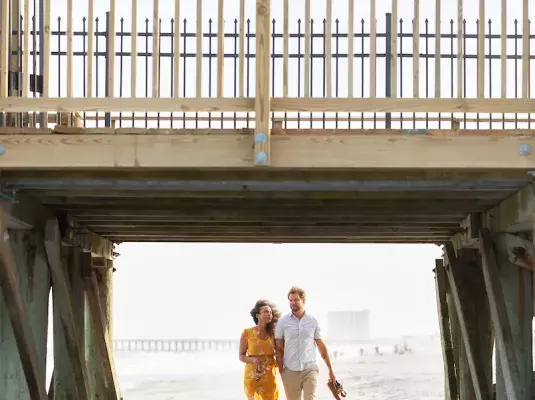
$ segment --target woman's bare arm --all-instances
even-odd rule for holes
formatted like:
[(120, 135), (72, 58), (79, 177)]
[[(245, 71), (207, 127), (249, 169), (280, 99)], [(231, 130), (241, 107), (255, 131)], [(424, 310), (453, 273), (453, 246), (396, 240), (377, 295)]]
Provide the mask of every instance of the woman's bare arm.
[(280, 371), (284, 370), (283, 369), (284, 348), (284, 339), (275, 339), (276, 360), (277, 363)]
[(245, 354), (247, 354), (248, 344), (247, 338), (245, 332), (243, 332), (240, 339), (239, 352), (239, 360), (242, 362), (249, 364), (254, 364), (258, 362), (258, 359), (255, 357), (250, 357)]

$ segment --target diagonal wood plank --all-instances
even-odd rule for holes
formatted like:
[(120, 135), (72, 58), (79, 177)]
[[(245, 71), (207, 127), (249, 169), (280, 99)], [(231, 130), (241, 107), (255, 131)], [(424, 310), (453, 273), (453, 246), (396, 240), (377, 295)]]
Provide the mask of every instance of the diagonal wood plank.
[(436, 276), (435, 280), (437, 303), (437, 310), (439, 318), (440, 331), (442, 340), (442, 348), (444, 364), (446, 388), (447, 388), (446, 399), (456, 400), (458, 392), (456, 372), (455, 369), (452, 338), (450, 327), (450, 323), (449, 312), (447, 302), (447, 291), (448, 291), (446, 275), (446, 271), (444, 267), (443, 260), (437, 258), (435, 268), (435, 272)]
[(483, 265), (483, 273), (489, 301), (490, 309), (495, 335), (496, 345), (500, 350), (498, 354), (500, 358), (506, 388), (507, 398), (511, 400), (518, 400), (525, 399), (525, 391), (521, 384), (519, 365), (519, 361), (516, 357), (515, 352), (515, 346), (511, 329), (511, 326), (504, 299), (504, 293), (499, 278), (499, 269), (495, 252), (490, 234), (487, 229), (480, 229), (480, 242)]
[(57, 302), (66, 343), (72, 366), (78, 394), (78, 399), (87, 400), (91, 399), (89, 388), (87, 370), (81, 347), (82, 343), (78, 343), (78, 337), (75, 326), (71, 301), (70, 291), (64, 271), (62, 267), (61, 256), (61, 237), (58, 222), (54, 217), (47, 220), (45, 231), (45, 247), (52, 279), (53, 289), (53, 294), (59, 298)]
[(460, 299), (459, 290), (459, 279), (458, 274), (459, 264), (452, 242), (449, 241), (445, 243), (445, 250), (449, 265), (447, 270), (447, 274), (454, 303), (458, 318), (462, 339), (464, 344), (475, 394), (477, 400), (486, 400), (491, 398), (485, 383), (487, 381), (484, 370), (478, 367), (476, 357), (475, 349), (477, 345), (472, 335), (469, 334), (464, 306)]
[(46, 400), (47, 396), (45, 388), (45, 379), (44, 371), (40, 370), (38, 361), (37, 350), (34, 338), (33, 330), (30, 322), (27, 306), (20, 292), (20, 282), (13, 255), (9, 242), (5, 240), (4, 226), (4, 211), (0, 210), (0, 257), (0, 284), (5, 302), (8, 310), (11, 322), (18, 348), (22, 365), (28, 386), (29, 393), (32, 400)]
[(92, 269), (92, 258), (90, 253), (85, 253), (81, 255), (82, 271), (87, 299), (91, 312), (94, 333), (97, 342), (103, 365), (103, 369), (109, 391), (109, 395), (114, 399), (121, 399), (119, 384), (116, 373), (111, 346), (111, 341), (109, 332), (105, 325), (97, 279), (96, 274)]

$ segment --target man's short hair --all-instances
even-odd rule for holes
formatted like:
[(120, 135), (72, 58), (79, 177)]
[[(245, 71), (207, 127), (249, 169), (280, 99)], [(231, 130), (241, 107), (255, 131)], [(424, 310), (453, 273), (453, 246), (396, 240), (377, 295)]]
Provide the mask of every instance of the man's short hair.
[(291, 294), (298, 294), (300, 298), (304, 301), (306, 301), (306, 291), (296, 286), (294, 286), (289, 290), (288, 295), (288, 299)]

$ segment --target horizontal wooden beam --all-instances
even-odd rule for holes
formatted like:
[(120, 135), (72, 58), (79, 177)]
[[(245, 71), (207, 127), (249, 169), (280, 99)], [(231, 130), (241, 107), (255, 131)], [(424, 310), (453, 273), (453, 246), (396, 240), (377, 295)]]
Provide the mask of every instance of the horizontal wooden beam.
[[(453, 170), (484, 169), (521, 169), (527, 171), (535, 168), (535, 155), (526, 150), (535, 148), (535, 137), (513, 136), (457, 136), (453, 137), (373, 135), (345, 136), (327, 134), (323, 135), (272, 136), (272, 168), (290, 169), (350, 169), (354, 170), (371, 169), (389, 170), (396, 169), (448, 169)], [(0, 143), (6, 150), (0, 157), (0, 169), (106, 169), (199, 168), (205, 169), (222, 168), (248, 169), (253, 166), (251, 146), (253, 142), (251, 137), (230, 135), (222, 136), (178, 136), (156, 135), (147, 136), (115, 135), (0, 135)]]
[(228, 98), (123, 98), (45, 98), (38, 98), (10, 97), (0, 99), (0, 112), (27, 112), (31, 111), (80, 112), (117, 112), (121, 111), (140, 112), (249, 112), (254, 111), (254, 98)]
[(322, 98), (273, 98), (271, 109), (276, 112), (400, 112), (433, 112), (456, 113), (535, 113), (535, 99), (481, 99), (465, 98), (461, 99), (433, 98), (427, 99), (395, 98), (350, 98), (332, 98), (327, 101)]
[(391, 236), (428, 235), (446, 235), (453, 230), (446, 228), (431, 228), (419, 226), (413, 227), (401, 227), (397, 228), (386, 226), (344, 226), (326, 225), (307, 226), (291, 225), (269, 226), (234, 226), (216, 225), (214, 226), (169, 226), (165, 227), (157, 226), (149, 226), (139, 227), (135, 226), (119, 227), (103, 227), (98, 230), (102, 235), (148, 235), (150, 234), (161, 235), (169, 234), (170, 235), (184, 236), (189, 234), (194, 235), (202, 235), (206, 234), (215, 236), (220, 235), (274, 235), (289, 236), (293, 235), (298, 236), (320, 236), (324, 235), (333, 236)]
[[(535, 99), (476, 99), (472, 98), (460, 99), (443, 99), (375, 98), (332, 98), (327, 101), (322, 98), (279, 98), (273, 97), (271, 103), (270, 111), (279, 112), (423, 112), (462, 113), (535, 113)], [(22, 112), (37, 111), (68, 112), (214, 112), (255, 112), (254, 98), (96, 98), (75, 98), (71, 99), (63, 98), (37, 98), (12, 97), (0, 99), (0, 112)]]
[(352, 199), (359, 200), (384, 199), (405, 200), (412, 199), (416, 200), (433, 199), (437, 200), (460, 199), (489, 199), (501, 200), (511, 192), (511, 188), (502, 188), (483, 190), (468, 186), (463, 188), (460, 183), (456, 189), (455, 182), (451, 182), (450, 187), (438, 190), (431, 190), (418, 189), (405, 191), (401, 190), (389, 190), (386, 184), (384, 189), (368, 190), (357, 186), (353, 187), (349, 185), (344, 189), (337, 188), (333, 185), (330, 189), (327, 185), (323, 190), (278, 190), (269, 188), (258, 190), (251, 189), (245, 190), (171, 190), (146, 188), (146, 190), (135, 190), (104, 188), (80, 189), (41, 189), (21, 188), (33, 196), (44, 201), (59, 202), (64, 197), (82, 199), (87, 198), (96, 199), (109, 199), (113, 198), (130, 199), (178, 199), (187, 198), (203, 200), (213, 198), (222, 199), (304, 199)]
[[(364, 170), (302, 169), (298, 170), (278, 169), (211, 169), (207, 170), (197, 169), (184, 170), (180, 172), (180, 180), (217, 181), (221, 183), (231, 184), (240, 181), (254, 180), (269, 184), (278, 183), (282, 181), (315, 182), (321, 181), (332, 182), (348, 181), (377, 182), (404, 182), (406, 187), (410, 182), (410, 190), (414, 190), (413, 181), (427, 181), (432, 184), (443, 182), (457, 182), (461, 188), (471, 183), (482, 183), (486, 185), (495, 183), (506, 184), (515, 184), (519, 190), (533, 179), (524, 169), (505, 170), (498, 168), (490, 170), (456, 169), (452, 170), (426, 169), (413, 170), (401, 169), (390, 170), (387, 174), (380, 170)], [(80, 169), (58, 170), (48, 169), (2, 170), (2, 179), (8, 184), (14, 180), (25, 179), (50, 181), (59, 179), (63, 181), (74, 180), (81, 182), (88, 179), (123, 181), (156, 181), (160, 180), (173, 181), (178, 180), (176, 170), (163, 168), (143, 170), (137, 170), (134, 178), (131, 169), (114, 167), (113, 169)], [(473, 189), (482, 189), (479, 185)]]
[(95, 257), (101, 257), (112, 261), (115, 257), (114, 243), (107, 239), (91, 231), (85, 230), (81, 232), (78, 228), (69, 227), (65, 232), (63, 237), (63, 241), (71, 245), (80, 247), (87, 252), (89, 252)]
[(255, 236), (249, 234), (239, 235), (192, 235), (188, 234), (184, 235), (172, 235), (168, 234), (162, 235), (120, 234), (122, 235), (111, 236), (116, 242), (226, 242), (249, 243), (428, 243), (441, 244), (448, 240), (448, 236), (444, 235), (440, 236), (420, 235), (374, 236), (373, 235), (367, 236), (358, 235), (356, 236), (338, 235), (297, 236), (293, 235)]

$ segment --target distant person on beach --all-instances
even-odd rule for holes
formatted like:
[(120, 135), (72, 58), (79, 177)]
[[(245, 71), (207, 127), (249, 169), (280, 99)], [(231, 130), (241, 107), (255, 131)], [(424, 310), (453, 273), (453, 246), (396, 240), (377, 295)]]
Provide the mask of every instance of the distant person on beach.
[(319, 370), (316, 361), (316, 346), (329, 371), (329, 381), (336, 382), (336, 378), (332, 368), (327, 347), (323, 341), (320, 326), (315, 317), (305, 311), (306, 293), (302, 288), (292, 287), (288, 294), (291, 312), (280, 319), (276, 325), (275, 334), (277, 361), (281, 375), (287, 400), (316, 400), (317, 385)]
[(280, 313), (273, 304), (266, 300), (259, 300), (250, 313), (256, 326), (244, 330), (241, 336), (239, 351), (239, 359), (246, 364), (244, 376), (244, 388), (247, 400), (278, 400), (279, 396), (279, 390), (276, 379), (277, 375), (277, 363), (275, 360), (275, 349), (274, 332), (276, 323), (280, 316)]

